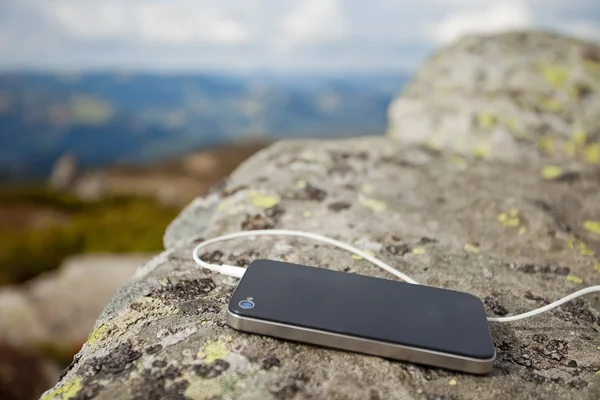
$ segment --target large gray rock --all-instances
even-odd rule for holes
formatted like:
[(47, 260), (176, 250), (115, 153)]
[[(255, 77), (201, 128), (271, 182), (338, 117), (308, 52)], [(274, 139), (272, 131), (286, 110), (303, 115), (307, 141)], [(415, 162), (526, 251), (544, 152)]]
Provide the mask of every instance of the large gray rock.
[(475, 36), (466, 38), (438, 52), (420, 68), (415, 79), (393, 103), (389, 110), (389, 135), (404, 142), (428, 144), (432, 148), (446, 149), (471, 156), (509, 160), (550, 155), (559, 160), (584, 160), (600, 163), (600, 45), (542, 32), (524, 32), (485, 37)]
[[(165, 239), (167, 250), (141, 267), (133, 280), (120, 289), (102, 313), (89, 339), (56, 386), (47, 392), (43, 400), (56, 399), (418, 399), (444, 398), (477, 399), (596, 399), (600, 397), (600, 297), (590, 295), (538, 317), (513, 323), (490, 325), (498, 354), (493, 373), (480, 377), (237, 332), (225, 324), (227, 302), (237, 280), (196, 268), (190, 254), (197, 241), (242, 229), (283, 228), (320, 233), (364, 248), (425, 284), (469, 292), (483, 299), (489, 315), (515, 314), (533, 309), (588, 285), (600, 283), (600, 169), (587, 160), (555, 158), (525, 144), (503, 149), (504, 160), (457, 157), (452, 147), (437, 152), (399, 136), (401, 142), (384, 137), (335, 141), (281, 142), (255, 155), (232, 174), (226, 187), (192, 203), (170, 227)], [(383, 271), (344, 252), (307, 240), (274, 237), (220, 243), (207, 251), (208, 260), (245, 266), (255, 258), (268, 258), (393, 279)], [(427, 127), (414, 133), (428, 136)]]
[[(210, 222), (200, 218), (202, 236), (206, 238), (243, 229), (272, 227), (304, 230), (328, 235), (369, 250), (426, 284), (470, 292), (485, 300), (490, 315), (514, 314), (528, 310), (588, 285), (600, 283), (591, 251), (600, 251), (600, 236), (587, 230), (585, 221), (600, 217), (600, 171), (589, 166), (568, 179), (546, 180), (540, 174), (541, 164), (506, 164), (477, 161), (457, 165), (452, 158), (415, 148), (405, 148), (384, 138), (346, 141), (280, 143), (250, 159), (234, 173)], [(89, 340), (57, 386), (44, 399), (60, 398), (63, 392), (74, 398), (122, 399), (137, 398), (341, 399), (354, 398), (416, 399), (439, 396), (480, 399), (517, 398), (595, 398), (600, 392), (596, 371), (600, 369), (599, 297), (589, 296), (535, 319), (491, 326), (498, 353), (494, 372), (488, 377), (477, 377), (235, 332), (225, 324), (226, 304), (237, 280), (196, 268), (191, 256), (196, 237), (180, 238), (167, 251), (141, 268), (136, 278), (120, 290), (105, 310)], [(243, 265), (258, 257), (277, 259), (374, 276), (391, 277), (366, 262), (332, 248), (304, 240), (288, 238), (263, 238), (223, 243), (208, 250), (209, 259)], [(177, 222), (191, 236), (197, 212), (187, 209), (187, 223)], [(195, 207), (202, 208), (211, 203), (197, 202)]]

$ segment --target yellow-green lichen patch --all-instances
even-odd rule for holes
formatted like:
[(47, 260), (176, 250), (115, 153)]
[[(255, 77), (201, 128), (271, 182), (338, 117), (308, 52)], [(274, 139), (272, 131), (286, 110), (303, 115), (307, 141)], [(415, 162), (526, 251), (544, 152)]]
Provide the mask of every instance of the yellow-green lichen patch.
[(596, 221), (589, 220), (585, 221), (583, 227), (588, 231), (596, 235), (600, 236), (600, 222)]
[(519, 215), (519, 211), (513, 207), (508, 213), (502, 213), (498, 214), (497, 219), (503, 227), (511, 227), (515, 228), (520, 226), (521, 222)]
[(587, 134), (584, 130), (580, 129), (576, 129), (573, 133), (571, 140), (577, 145), (575, 146), (582, 146), (586, 144), (587, 140)]
[(518, 234), (521, 235), (525, 234), (527, 232), (527, 228), (523, 226), (521, 226), (518, 231)]
[(298, 181), (296, 185), (299, 189), (303, 189), (307, 188), (307, 182), (303, 180), (299, 180), (301, 181)]
[(543, 110), (554, 113), (559, 111), (563, 108), (562, 107), (561, 103), (557, 100), (553, 98), (544, 98), (543, 100), (542, 98), (540, 105)]
[(491, 149), (489, 145), (484, 143), (479, 143), (473, 150), (474, 155), (478, 158), (488, 158), (491, 153)]
[(413, 254), (418, 255), (423, 255), (427, 252), (426, 251), (424, 248), (420, 247), (417, 247), (412, 250), (412, 252)]
[(251, 203), (256, 207), (268, 209), (280, 203), (280, 198), (276, 196), (271, 196), (254, 190), (250, 192)]
[(572, 248), (577, 248), (580, 252), (581, 255), (589, 257), (593, 257), (595, 256), (595, 252), (582, 240), (572, 235), (569, 239), (568, 243), (568, 247), (574, 249)]
[(382, 212), (386, 210), (387, 210), (387, 205), (385, 202), (365, 197), (361, 196), (360, 196), (358, 200), (360, 204), (370, 209), (375, 212)]
[(555, 149), (555, 142), (553, 139), (546, 137), (542, 137), (539, 142), (539, 146), (541, 150), (545, 153), (550, 155), (554, 153)]
[(222, 359), (226, 357), (230, 352), (230, 351), (225, 341), (219, 340), (218, 341), (205, 345), (203, 349), (197, 354), (198, 357), (203, 359), (208, 365), (218, 359)]
[(568, 72), (564, 67), (553, 66), (542, 66), (542, 73), (545, 79), (553, 88), (558, 89), (563, 87), (567, 81), (569, 76)]
[[(376, 255), (373, 252), (367, 249), (366, 249), (362, 251), (373, 258)], [(353, 254), (352, 257), (355, 260), (361, 260), (364, 258), (356, 254)]]
[(456, 386), (458, 382), (457, 381), (455, 378), (451, 378), (448, 383), (449, 383), (450, 386)]
[(584, 149), (584, 153), (586, 161), (591, 164), (596, 164), (600, 163), (600, 144), (596, 143), (595, 143), (587, 145)]
[(465, 243), (464, 250), (466, 251), (475, 254), (479, 254), (480, 252), (479, 248), (476, 246), (472, 244), (467, 243), (466, 245)]
[(581, 255), (589, 257), (593, 257), (595, 256), (595, 252), (588, 247), (585, 243), (582, 243), (580, 246), (580, 251)]
[(576, 144), (572, 141), (568, 141), (564, 146), (565, 153), (570, 157), (572, 158), (575, 157), (576, 151), (577, 153), (577, 148)]
[(583, 157), (588, 163), (595, 164), (600, 162), (600, 145), (597, 143), (592, 143), (588, 144), (588, 135), (586, 131), (579, 127), (576, 127), (573, 132), (569, 140), (564, 145), (564, 150), (567, 155), (572, 158), (578, 158)]
[(598, 272), (600, 273), (600, 262), (598, 261), (597, 261), (594, 266), (594, 269)]
[(477, 120), (479, 127), (483, 128), (484, 129), (489, 129), (493, 127), (497, 124), (497, 118), (492, 114), (488, 112), (482, 112), (477, 115)]
[(520, 132), (520, 129), (519, 124), (517, 120), (513, 115), (506, 120), (506, 125), (512, 133)]
[(544, 165), (542, 169), (542, 176), (544, 179), (551, 180), (555, 179), (559, 177), (563, 174), (563, 170), (561, 167), (553, 165)]
[(584, 280), (576, 276), (572, 275), (568, 275), (566, 278), (567, 281), (577, 284), (581, 284), (583, 281)]
[(77, 396), (77, 394), (81, 391), (82, 387), (83, 377), (75, 377), (75, 378), (59, 387), (60, 388), (55, 389), (46, 395), (39, 400), (54, 400), (56, 399), (69, 400)]
[(108, 329), (108, 326), (105, 324), (100, 325), (100, 326), (93, 330), (88, 339), (86, 343), (88, 345), (92, 345), (96, 343), (103, 335)]
[(500, 213), (497, 218), (503, 227), (515, 227), (519, 226), (521, 220), (517, 217), (510, 217), (505, 213)]

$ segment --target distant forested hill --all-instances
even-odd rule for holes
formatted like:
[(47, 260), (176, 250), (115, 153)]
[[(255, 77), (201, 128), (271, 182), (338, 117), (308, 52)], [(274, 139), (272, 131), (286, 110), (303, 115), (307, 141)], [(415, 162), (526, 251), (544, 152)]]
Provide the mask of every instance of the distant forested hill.
[(46, 175), (54, 161), (65, 152), (75, 153), (85, 166), (94, 166), (117, 162), (143, 163), (175, 156), (195, 149), (226, 144), (245, 139), (269, 140), (290, 137), (339, 137), (383, 133), (386, 123), (386, 109), (393, 96), (401, 89), (408, 77), (402, 74), (372, 75), (289, 76), (159, 75), (105, 73), (101, 74), (62, 74), (0, 73), (0, 179), (7, 180), (38, 178)]

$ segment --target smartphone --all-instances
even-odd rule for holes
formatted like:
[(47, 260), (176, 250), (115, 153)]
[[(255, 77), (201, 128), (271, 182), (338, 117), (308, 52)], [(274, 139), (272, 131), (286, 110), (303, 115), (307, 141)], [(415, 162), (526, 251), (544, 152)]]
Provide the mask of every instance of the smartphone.
[(476, 374), (488, 374), (492, 369), (496, 353), (483, 305), (479, 298), (467, 293), (325, 269), (269, 260), (257, 260), (251, 263), (233, 294), (228, 305), (227, 322), (233, 329), (289, 340), (409, 362)]

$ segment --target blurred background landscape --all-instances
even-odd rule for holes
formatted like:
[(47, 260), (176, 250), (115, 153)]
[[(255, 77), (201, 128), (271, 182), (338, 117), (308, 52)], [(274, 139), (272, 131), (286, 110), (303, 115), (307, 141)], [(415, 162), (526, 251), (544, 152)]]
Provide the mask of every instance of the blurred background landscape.
[(53, 74), (4, 72), (0, 76), (0, 178), (4, 188), (0, 195), (2, 223), (0, 233), (3, 245), (0, 254), (0, 283), (19, 283), (57, 266), (64, 256), (82, 252), (160, 251), (162, 232), (177, 211), (229, 173), (237, 164), (264, 145), (277, 139), (311, 137), (344, 137), (384, 133), (387, 106), (407, 78), (406, 74), (366, 74), (322, 76), (312, 74), (288, 76), (257, 75), (173, 74), (165, 75), (110, 73)]
[[(163, 231), (184, 206), (223, 180), (239, 163), (275, 140), (291, 138), (336, 138), (385, 134), (388, 106), (415, 74), (420, 63), (441, 46), (467, 35), (519, 30), (544, 29), (593, 40), (600, 39), (600, 8), (594, 0), (561, 1), (557, 0), (431, 0), (419, 2), (332, 0), (273, 1), (145, 0), (88, 2), (65, 0), (0, 0), (0, 358), (12, 367), (39, 365), (39, 374), (56, 379), (56, 370), (67, 365), (86, 339), (94, 321), (114, 291), (127, 280), (141, 263), (162, 250)], [(27, 398), (3, 388), (14, 384), (15, 375), (0, 368), (0, 398)]]

